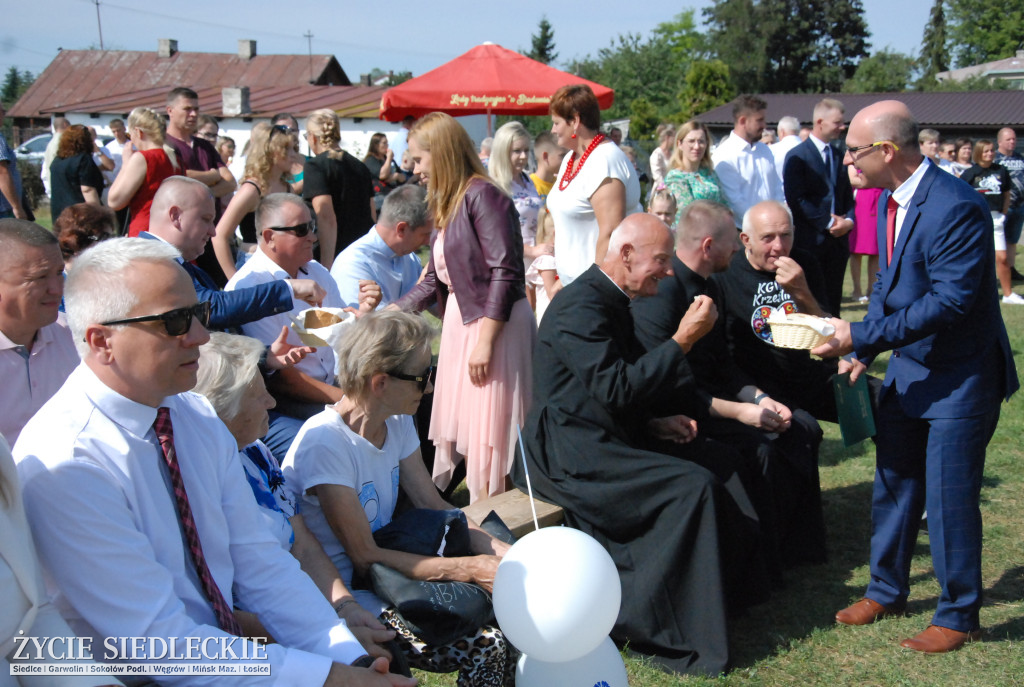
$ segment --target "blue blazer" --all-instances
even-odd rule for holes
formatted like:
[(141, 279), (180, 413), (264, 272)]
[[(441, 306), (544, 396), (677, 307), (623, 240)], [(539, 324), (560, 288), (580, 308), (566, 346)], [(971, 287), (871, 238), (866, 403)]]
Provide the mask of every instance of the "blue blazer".
[[(199, 301), (211, 301), (210, 329), (220, 331), (231, 329), (278, 313), (291, 311), (294, 307), (291, 289), (283, 280), (227, 292), (219, 289), (211, 277), (203, 269), (185, 260), (182, 265), (191, 278)], [(161, 240), (148, 232), (140, 232), (139, 238)]]
[(846, 216), (853, 209), (853, 195), (847, 171), (842, 162), (842, 154), (835, 145), (831, 147), (835, 164), (834, 193), (828, 182), (826, 166), (814, 142), (809, 138), (788, 152), (784, 164), (783, 181), (786, 201), (793, 214), (795, 227), (793, 244), (802, 249), (814, 252), (815, 247), (825, 242), (830, 236), (827, 230), (830, 223), (834, 196), (835, 215)]
[(875, 282), (867, 315), (862, 322), (850, 325), (856, 355), (864, 361), (885, 350), (893, 350), (883, 388), (883, 396), (894, 389), (907, 416), (922, 418), (970, 417), (991, 411), (1020, 387), (1003, 319), (998, 306), (992, 221), (988, 207), (980, 195), (968, 185), (930, 163), (909, 206), (889, 265), (885, 265), (887, 192), (879, 196), (878, 231), (881, 264), (880, 278)]

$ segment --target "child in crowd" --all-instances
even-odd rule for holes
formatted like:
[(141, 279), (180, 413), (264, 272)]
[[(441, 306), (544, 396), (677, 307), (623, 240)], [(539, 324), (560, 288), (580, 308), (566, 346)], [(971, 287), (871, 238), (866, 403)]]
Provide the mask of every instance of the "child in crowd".
[(551, 132), (545, 131), (538, 135), (534, 142), (534, 155), (537, 167), (536, 172), (530, 175), (542, 202), (546, 202), (546, 197), (553, 185), (563, 159), (567, 151), (557, 144), (555, 137)]
[[(558, 279), (554, 255), (541, 255), (532, 262), (526, 273), (526, 283), (535, 288), (536, 293), (535, 308), (535, 315), (538, 326), (550, 301), (561, 288), (562, 284)], [(554, 222), (545, 205), (539, 214), (537, 232), (537, 243), (543, 243), (554, 244)]]
[(648, 205), (647, 212), (660, 218), (669, 228), (675, 234), (675, 229), (674, 223), (677, 211), (677, 202), (671, 192), (664, 188), (655, 192)]

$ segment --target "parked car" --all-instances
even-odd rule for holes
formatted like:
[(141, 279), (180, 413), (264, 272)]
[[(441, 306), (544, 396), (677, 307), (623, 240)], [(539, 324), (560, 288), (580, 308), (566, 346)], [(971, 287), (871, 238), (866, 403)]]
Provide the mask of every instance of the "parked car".
[[(19, 160), (25, 160), (39, 167), (42, 165), (45, 155), (45, 151), (47, 146), (53, 137), (53, 133), (45, 133), (36, 136), (30, 139), (20, 146), (18, 146), (15, 150)], [(108, 135), (99, 136), (100, 146), (105, 145), (114, 138)]]
[(31, 138), (15, 150), (19, 160), (25, 160), (33, 163), (37, 166), (41, 166), (44, 158), (46, 148), (53, 136), (53, 133), (45, 133)]

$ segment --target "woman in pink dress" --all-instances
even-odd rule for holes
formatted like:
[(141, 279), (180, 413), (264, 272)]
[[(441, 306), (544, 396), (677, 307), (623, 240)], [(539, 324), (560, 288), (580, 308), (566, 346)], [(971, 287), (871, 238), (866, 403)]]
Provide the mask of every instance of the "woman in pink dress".
[[(855, 196), (855, 220), (854, 229), (849, 233), (850, 261), (850, 268), (853, 285), (853, 299), (859, 303), (867, 303), (879, 266), (879, 254), (877, 238), (877, 208), (882, 189), (864, 187), (864, 182), (858, 171), (851, 165), (848, 169)], [(867, 257), (867, 288), (862, 290), (861, 272), (863, 260)]]
[(451, 116), (433, 112), (417, 122), (407, 137), (415, 172), (427, 180), (428, 198), (437, 230), (427, 274), (420, 284), (396, 304), (400, 309), (418, 311), (438, 302), (444, 314), (429, 438), (436, 444), (433, 480), (442, 490), (450, 483), (455, 466), (464, 459), (471, 501), (504, 492), (519, 428), (523, 425), (531, 394), (532, 350), (535, 333), (534, 315), (525, 297), (523, 243), (518, 215), (511, 199), (490, 180), (466, 131)]
[(162, 118), (150, 108), (139, 107), (134, 109), (128, 117), (127, 127), (131, 142), (124, 147), (122, 168), (112, 185), (108, 194), (108, 204), (114, 211), (129, 206), (129, 227), (127, 235), (133, 237), (148, 229), (152, 201), (162, 181), (173, 175), (182, 173), (173, 148), (165, 143), (166, 126)]

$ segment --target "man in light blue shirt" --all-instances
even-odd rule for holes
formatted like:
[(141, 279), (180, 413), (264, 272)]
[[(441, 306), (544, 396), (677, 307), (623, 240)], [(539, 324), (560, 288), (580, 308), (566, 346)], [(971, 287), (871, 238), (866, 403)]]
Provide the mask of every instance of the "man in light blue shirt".
[(359, 291), (379, 287), (382, 296), (378, 308), (397, 300), (416, 284), (422, 271), (422, 265), (414, 252), (428, 243), (433, 227), (433, 222), (427, 206), (424, 189), (416, 185), (404, 185), (386, 195), (378, 221), (365, 235), (348, 246), (335, 260), (330, 273), (338, 285), (342, 300), (347, 307), (359, 308)]

